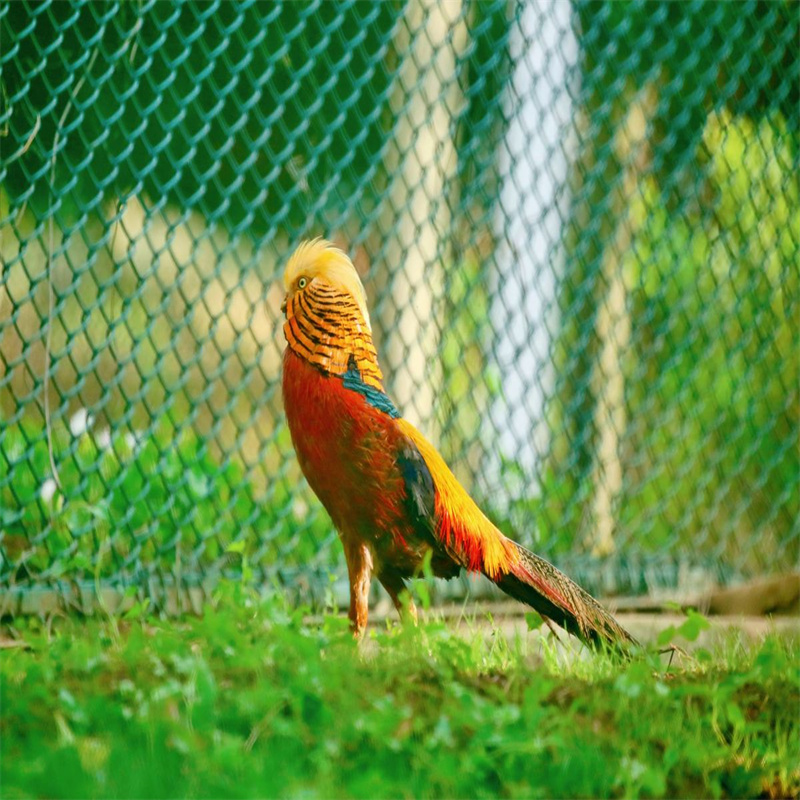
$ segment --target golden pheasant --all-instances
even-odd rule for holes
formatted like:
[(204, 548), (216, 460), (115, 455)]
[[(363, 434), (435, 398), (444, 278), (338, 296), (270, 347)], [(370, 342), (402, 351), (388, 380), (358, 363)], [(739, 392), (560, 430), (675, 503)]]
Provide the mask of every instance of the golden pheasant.
[(483, 573), (507, 594), (528, 605), (588, 643), (623, 646), (635, 641), (597, 601), (549, 563), (502, 534), (479, 509), (434, 447), (413, 425), (406, 421), (384, 391), (363, 286), (349, 256), (322, 238), (302, 243), (289, 259), (284, 273), (286, 350), (283, 365), (283, 397), (291, 436), (303, 474), (331, 516), (344, 548), (350, 583), (349, 619), (357, 635), (367, 626), (369, 586), (374, 574), (402, 613), (401, 593), (406, 580), (417, 574), (428, 552), (433, 574), (448, 579), (464, 569)]

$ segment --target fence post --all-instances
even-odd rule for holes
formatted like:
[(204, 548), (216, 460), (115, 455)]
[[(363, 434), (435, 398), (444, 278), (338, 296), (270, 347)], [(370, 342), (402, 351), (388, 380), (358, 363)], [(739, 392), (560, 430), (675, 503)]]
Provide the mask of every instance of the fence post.
[(632, 242), (639, 224), (631, 211), (631, 204), (640, 188), (640, 179), (649, 159), (647, 143), (648, 124), (657, 106), (657, 94), (651, 84), (634, 99), (615, 137), (616, 156), (622, 166), (621, 177), (610, 198), (618, 222), (613, 236), (604, 249), (601, 264), (601, 289), (604, 295), (597, 313), (596, 327), (599, 344), (599, 353), (593, 369), (592, 384), (595, 397), (594, 429), (598, 442), (592, 474), (592, 484), (594, 489), (591, 542), (593, 556), (606, 556), (615, 551), (615, 501), (623, 486), (623, 470), (620, 449), (627, 423), (623, 361), (631, 337), (631, 324), (621, 263)]
[(442, 380), (437, 355), (440, 332), (437, 310), (443, 295), (444, 264), (450, 257), (451, 206), (447, 196), (453, 189), (457, 162), (453, 118), (460, 107), (461, 95), (457, 74), (458, 60), (466, 39), (461, 0), (439, 3), (434, 0), (412, 0), (408, 5), (404, 24), (399, 27), (395, 43), (400, 59), (391, 106), (396, 122), (386, 160), (390, 183), (384, 217), (387, 234), (383, 254), (389, 288), (382, 321), (385, 332), (384, 346), (392, 392), (404, 414), (436, 439), (434, 407)]

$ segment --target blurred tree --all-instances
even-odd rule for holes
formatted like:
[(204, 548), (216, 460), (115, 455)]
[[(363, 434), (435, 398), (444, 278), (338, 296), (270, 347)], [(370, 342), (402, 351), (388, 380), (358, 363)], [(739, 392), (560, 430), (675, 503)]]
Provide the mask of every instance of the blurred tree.
[[(577, 125), (581, 148), (574, 169), (568, 269), (558, 299), (563, 324), (556, 350), (559, 385), (548, 412), (555, 438), (551, 466), (564, 497), (549, 500), (547, 531), (596, 525), (589, 501), (596, 502), (591, 466), (600, 433), (596, 416), (598, 388), (590, 380), (599, 356), (596, 315), (609, 285), (601, 267), (615, 243), (614, 231), (619, 213), (635, 216), (637, 230), (622, 262), (640, 261), (650, 292), (643, 298), (626, 278), (632, 334), (624, 365), (628, 427), (620, 433), (618, 451), (624, 467), (624, 492), (615, 508), (623, 538), (636, 537), (631, 549), (677, 545), (719, 554), (737, 540), (722, 524), (722, 508), (741, 537), (765, 533), (770, 556), (799, 536), (790, 486), (797, 476), (796, 453), (774, 438), (776, 428), (789, 438), (797, 436), (794, 351), (789, 343), (797, 340), (797, 308), (787, 300), (793, 293), (798, 235), (784, 219), (782, 233), (770, 237), (769, 205), (797, 213), (796, 189), (800, 122), (800, 64), (795, 55), (800, 31), (800, 6), (793, 3), (595, 3), (578, 5), (583, 79)], [(649, 163), (625, 211), (609, 199), (625, 182), (626, 163), (613, 145), (639, 89), (651, 83), (659, 97), (648, 128)], [(730, 406), (712, 404), (703, 383), (715, 352), (720, 354), (715, 384), (749, 407), (750, 416), (732, 423)], [(744, 367), (746, 350), (765, 368), (757, 395), (748, 405), (742, 393), (753, 377)], [(756, 480), (741, 460), (771, 451), (770, 468)], [(764, 260), (782, 264), (781, 288), (766, 277)], [(739, 327), (723, 324), (726, 294), (738, 298), (729, 309)], [(767, 189), (755, 173), (768, 161), (773, 177)], [(743, 201), (750, 191), (763, 199), (756, 212)], [(737, 177), (720, 182), (722, 163)], [(721, 499), (741, 492), (736, 506), (725, 505)], [(650, 480), (660, 480), (657, 491), (640, 490)], [(745, 480), (721, 465), (737, 463)], [(760, 331), (767, 319), (774, 325), (774, 334)], [(683, 291), (665, 296), (679, 279)], [(724, 252), (729, 263), (725, 270), (718, 267)], [(756, 511), (770, 509), (768, 523)], [(773, 387), (767, 402), (764, 387)]]
[[(103, 215), (107, 204), (142, 195), (153, 210), (170, 206), (201, 213), (212, 225), (224, 225), (230, 233), (270, 238), (277, 232), (342, 225), (354, 215), (368, 217), (385, 185), (382, 153), (391, 125), (388, 103), (391, 89), (389, 49), (403, 3), (359, 3), (352, 0), (269, 2), (159, 3), (149, 0), (98, 5), (10, 3), (0, 19), (0, 42), (14, 42), (14, 57), (5, 59), (2, 81), (8, 135), (0, 177), (13, 209), (27, 202), (39, 220), (56, 204), (62, 228), (90, 213)], [(63, 132), (52, 195), (48, 170), (56, 128), (71, 89), (85, 72), (95, 50), (99, 55)]]

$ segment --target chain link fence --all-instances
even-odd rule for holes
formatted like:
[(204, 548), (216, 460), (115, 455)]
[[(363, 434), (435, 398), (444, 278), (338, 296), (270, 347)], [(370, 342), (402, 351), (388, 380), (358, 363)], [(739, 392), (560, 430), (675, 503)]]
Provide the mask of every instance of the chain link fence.
[(172, 587), (204, 590), (222, 577), (247, 573), (317, 597), (344, 568), (331, 523), (300, 478), (280, 402), (282, 266), (299, 239), (324, 232), (347, 248), (364, 278), (388, 390), (405, 414), (433, 440), (497, 525), (596, 591), (633, 593), (734, 580), (792, 568), (800, 555), (800, 374), (799, 5), (791, 2), (569, 3), (564, 0), (355, 2), (48, 2), (0, 4), (0, 586), (7, 611), (43, 589), (62, 596), (105, 588), (162, 601)]

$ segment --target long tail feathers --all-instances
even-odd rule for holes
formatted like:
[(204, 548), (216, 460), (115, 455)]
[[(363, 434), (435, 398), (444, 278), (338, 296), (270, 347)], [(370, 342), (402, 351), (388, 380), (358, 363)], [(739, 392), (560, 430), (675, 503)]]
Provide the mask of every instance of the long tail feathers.
[(511, 571), (495, 581), (500, 589), (512, 597), (527, 604), (588, 644), (596, 648), (609, 647), (624, 651), (639, 643), (590, 595), (552, 565), (520, 545), (514, 543), (519, 556), (518, 562)]

